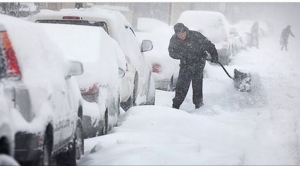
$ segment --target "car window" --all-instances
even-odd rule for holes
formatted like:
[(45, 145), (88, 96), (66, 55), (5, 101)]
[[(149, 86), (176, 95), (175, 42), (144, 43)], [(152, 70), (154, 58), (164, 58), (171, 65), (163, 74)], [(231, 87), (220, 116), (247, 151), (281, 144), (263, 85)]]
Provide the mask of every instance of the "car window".
[(130, 29), (134, 36), (136, 36), (132, 28), (128, 26), (125, 26), (126, 29)]
[(90, 21), (82, 20), (38, 20), (35, 22), (40, 23), (44, 23), (65, 24), (77, 25), (90, 26), (102, 27), (105, 31), (109, 34), (107, 26), (108, 25), (104, 22)]

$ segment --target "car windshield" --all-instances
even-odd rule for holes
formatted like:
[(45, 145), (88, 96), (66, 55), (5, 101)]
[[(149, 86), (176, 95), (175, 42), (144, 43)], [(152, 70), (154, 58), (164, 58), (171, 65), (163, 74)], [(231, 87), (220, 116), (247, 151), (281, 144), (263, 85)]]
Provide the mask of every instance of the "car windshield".
[(93, 26), (102, 27), (108, 34), (108, 31), (107, 26), (105, 22), (94, 22), (83, 20), (38, 20), (35, 22), (40, 23), (46, 23), (63, 24), (79, 25), (88, 26)]

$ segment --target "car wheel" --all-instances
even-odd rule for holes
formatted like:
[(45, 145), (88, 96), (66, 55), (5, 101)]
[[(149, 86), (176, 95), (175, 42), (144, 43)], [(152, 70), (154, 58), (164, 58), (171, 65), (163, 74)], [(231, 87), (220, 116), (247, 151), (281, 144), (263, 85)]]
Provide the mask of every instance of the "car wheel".
[(175, 87), (174, 86), (174, 77), (172, 76), (170, 80), (170, 82), (168, 86), (167, 91), (172, 91), (170, 92), (174, 91)]
[(133, 93), (128, 99), (126, 102), (122, 102), (121, 104), (121, 108), (122, 107), (124, 111), (126, 111), (130, 108), (137, 105), (135, 104), (137, 103), (135, 103), (137, 95), (137, 90), (138, 80), (138, 76), (136, 72), (134, 80), (134, 86)]
[(67, 152), (63, 152), (58, 155), (57, 156), (57, 164), (60, 165), (71, 166), (75, 166), (76, 164), (76, 160), (79, 160), (84, 151), (84, 146), (83, 131), (82, 127), (81, 120), (78, 120), (77, 122), (77, 126), (74, 134), (74, 138), (72, 142), (71, 144), (70, 142)]
[(50, 164), (51, 155), (50, 144), (47, 134), (45, 134), (43, 148), (43, 152), (42, 157), (40, 163), (40, 165), (47, 166), (51, 165)]
[(106, 135), (108, 132), (108, 109), (107, 107), (104, 115), (104, 123), (103, 132), (102, 130), (103, 135)]
[(76, 150), (75, 154), (76, 160), (79, 160), (84, 153), (84, 145), (83, 130), (80, 120), (79, 121), (77, 125), (75, 138), (74, 143), (75, 143), (74, 147), (75, 145), (75, 152)]
[(132, 98), (132, 102), (133, 106), (136, 106), (137, 90), (138, 88), (138, 75), (136, 72), (134, 80), (134, 88)]

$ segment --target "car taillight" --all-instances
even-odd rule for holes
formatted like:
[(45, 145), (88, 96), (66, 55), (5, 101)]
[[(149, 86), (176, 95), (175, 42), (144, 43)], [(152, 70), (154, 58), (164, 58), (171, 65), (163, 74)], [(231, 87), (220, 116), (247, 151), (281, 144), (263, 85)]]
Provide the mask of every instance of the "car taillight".
[(63, 16), (62, 19), (71, 20), (79, 20), (81, 18), (77, 16)]
[(1, 78), (2, 76), (5, 77), (12, 78), (16, 80), (20, 80), (22, 76), (21, 75), (20, 69), (18, 63), (13, 47), (6, 31), (0, 31), (0, 59), (4, 59), (2, 60), (5, 62), (1, 63), (6, 65), (6, 68), (4, 65), (4, 70), (6, 69), (6, 72), (3, 73), (5, 74), (4, 76), (2, 75), (3, 71), (1, 74)]
[(99, 86), (97, 83), (87, 89), (79, 89), (81, 90), (81, 94), (84, 95), (93, 95), (98, 93), (99, 91)]
[(153, 63), (155, 64), (152, 64), (152, 72), (159, 73), (161, 72), (161, 65), (157, 63)]

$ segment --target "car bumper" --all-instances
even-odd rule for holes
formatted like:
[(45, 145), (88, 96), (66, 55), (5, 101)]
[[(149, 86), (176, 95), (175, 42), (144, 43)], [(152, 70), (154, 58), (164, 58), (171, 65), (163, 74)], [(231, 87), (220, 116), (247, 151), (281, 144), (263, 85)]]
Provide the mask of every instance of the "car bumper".
[(18, 132), (15, 136), (15, 158), (18, 162), (22, 163), (23, 162), (28, 162), (37, 160), (40, 158), (41, 158), (43, 151), (43, 137), (39, 134), (35, 134), (22, 132)]
[(175, 88), (177, 82), (177, 78), (173, 80), (173, 81), (172, 83), (171, 79), (166, 79), (154, 80), (155, 82), (155, 89), (169, 91), (169, 90), (173, 91)]
[(95, 124), (94, 124), (91, 117), (86, 115), (84, 115), (82, 119), (83, 130), (84, 138), (89, 138), (97, 136), (104, 134), (102, 133), (104, 128), (104, 121), (102, 119), (98, 121), (98, 120), (95, 121), (99, 123)]

